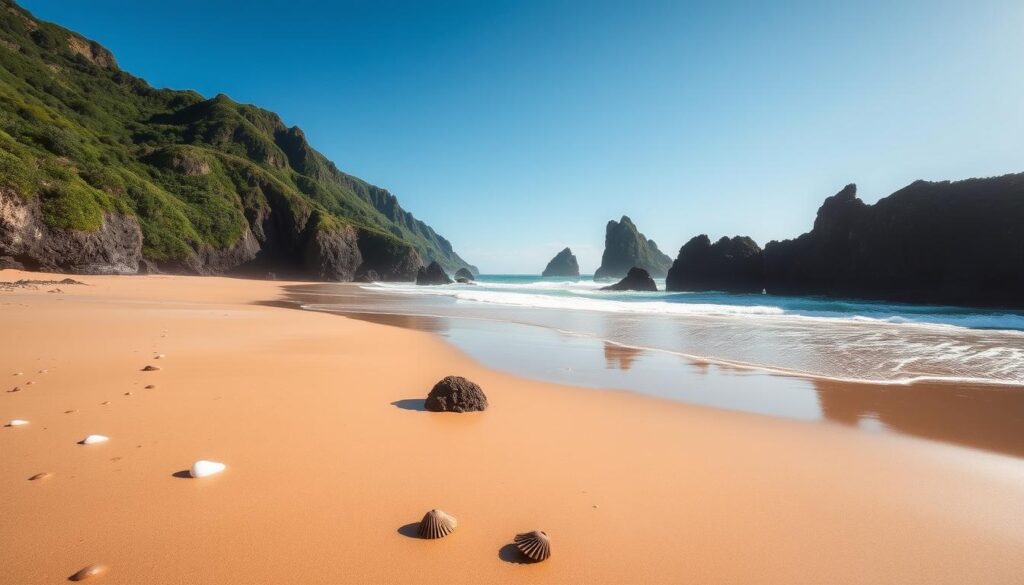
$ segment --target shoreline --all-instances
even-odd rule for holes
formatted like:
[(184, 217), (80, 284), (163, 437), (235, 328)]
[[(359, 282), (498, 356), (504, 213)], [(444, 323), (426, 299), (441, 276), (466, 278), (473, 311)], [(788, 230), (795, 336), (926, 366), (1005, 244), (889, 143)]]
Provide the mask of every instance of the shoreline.
[[(873, 435), (839, 427), (715, 409), (612, 390), (602, 392), (523, 378), (487, 368), (431, 334), (273, 306), (291, 283), (177, 276), (76, 277), (90, 287), (68, 287), (63, 294), (24, 290), (0, 293), (0, 311), (9, 334), (0, 346), (0, 379), (12, 384), (21, 370), (37, 384), (0, 396), (2, 417), (31, 420), (27, 427), (0, 429), (0, 477), (3, 582), (30, 583), (59, 581), (92, 562), (111, 566), (102, 582), (561, 583), (742, 582), (747, 583), (1012, 582), (1023, 559), (1024, 528), (1014, 518), (1024, 501), (1024, 464), (1020, 459), (894, 435)], [(418, 406), (432, 384), (448, 373), (466, 376), (482, 385), (492, 405), (485, 413), (458, 415), (423, 412)], [(552, 534), (554, 555), (545, 564), (521, 565), (506, 550), (514, 533), (541, 528)], [(435, 506), (459, 518), (459, 530), (437, 543), (408, 538), (402, 530)], [(201, 457), (227, 462), (226, 473), (202, 481), (175, 476)], [(110, 435), (110, 444), (79, 446), (73, 442), (94, 431)], [(55, 474), (42, 484), (26, 479), (44, 470)], [(158, 372), (139, 372), (149, 362), (162, 366)]]

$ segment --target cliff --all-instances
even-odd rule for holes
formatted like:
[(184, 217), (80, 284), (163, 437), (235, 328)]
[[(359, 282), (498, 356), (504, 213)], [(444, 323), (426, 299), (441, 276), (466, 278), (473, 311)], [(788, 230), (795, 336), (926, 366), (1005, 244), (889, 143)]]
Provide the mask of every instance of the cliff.
[(991, 178), (936, 182), (917, 181), (870, 206), (857, 199), (856, 186), (850, 185), (825, 201), (818, 211), (812, 230), (792, 240), (769, 243), (765, 248), (766, 290), (774, 294), (814, 294), (924, 303), (1024, 307), (1024, 238), (1020, 227), (1024, 224), (1024, 173)]
[(0, 0), (0, 265), (72, 272), (133, 273), (141, 270), (214, 274), (227, 273), (263, 275), (269, 272), (298, 278), (349, 280), (373, 272), (384, 280), (413, 280), (420, 265), (435, 260), (448, 269), (473, 268), (458, 255), (447, 240), (401, 207), (393, 194), (344, 173), (309, 144), (300, 128), (286, 126), (276, 114), (219, 95), (209, 100), (195, 92), (152, 88), (144, 81), (121, 70), (109, 50), (69, 30), (39, 20), (8, 0)]

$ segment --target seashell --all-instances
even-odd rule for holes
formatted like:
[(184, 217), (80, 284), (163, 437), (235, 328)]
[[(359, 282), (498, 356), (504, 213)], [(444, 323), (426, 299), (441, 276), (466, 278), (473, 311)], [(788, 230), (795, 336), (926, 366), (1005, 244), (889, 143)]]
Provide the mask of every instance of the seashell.
[(80, 441), (79, 444), (88, 445), (102, 443), (109, 441), (109, 437), (102, 435), (95, 434), (91, 434)]
[(143, 368), (142, 367), (142, 371), (148, 372), (153, 371), (159, 371), (160, 367), (152, 365), (148, 365)]
[(37, 481), (46, 479), (51, 478), (53, 474), (49, 472), (42, 472), (36, 474), (29, 478), (29, 481)]
[(520, 551), (527, 557), (534, 561), (538, 562), (546, 560), (550, 555), (550, 540), (547, 534), (543, 531), (536, 530), (531, 532), (516, 535), (513, 542)]
[(14, 419), (5, 424), (6, 427), (12, 427), (21, 426), (29, 424), (29, 421), (21, 419)]
[(107, 566), (96, 564), (83, 568), (69, 577), (69, 581), (82, 581), (101, 576), (107, 572)]
[(419, 537), (427, 539), (436, 539), (444, 537), (454, 531), (457, 526), (457, 522), (456, 518), (439, 509), (432, 509), (425, 514), (419, 525), (417, 532)]
[(204, 460), (197, 460), (191, 467), (189, 471), (192, 478), (201, 478), (217, 474), (225, 470), (227, 465), (219, 462)]

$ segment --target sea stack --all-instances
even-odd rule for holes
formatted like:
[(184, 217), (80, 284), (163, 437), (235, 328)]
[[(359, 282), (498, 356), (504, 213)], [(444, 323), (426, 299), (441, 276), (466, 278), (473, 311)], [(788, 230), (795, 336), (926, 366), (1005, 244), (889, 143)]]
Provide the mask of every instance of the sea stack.
[(707, 235), (702, 234), (693, 238), (682, 247), (666, 278), (666, 291), (715, 291), (745, 293), (760, 292), (764, 289), (764, 259), (762, 250), (753, 239), (744, 236), (724, 237), (712, 244)]
[(672, 263), (672, 259), (659, 250), (657, 244), (640, 233), (629, 217), (623, 215), (619, 222), (609, 221), (606, 227), (605, 247), (601, 265), (595, 273), (594, 280), (623, 278), (632, 267), (642, 268), (654, 278), (665, 277)]
[(470, 282), (475, 281), (475, 276), (471, 271), (464, 267), (457, 269), (455, 276), (456, 281), (468, 281)]
[(572, 252), (570, 248), (566, 247), (552, 258), (542, 273), (542, 277), (569, 277), (578, 278), (580, 275), (578, 262), (576, 257)]
[(440, 264), (436, 261), (432, 261), (427, 267), (420, 267), (417, 273), (416, 280), (416, 285), (441, 285), (450, 284), (453, 282)]
[(615, 284), (603, 287), (601, 290), (606, 291), (628, 291), (657, 292), (657, 288), (656, 284), (648, 272), (642, 268), (632, 267), (624, 278)]

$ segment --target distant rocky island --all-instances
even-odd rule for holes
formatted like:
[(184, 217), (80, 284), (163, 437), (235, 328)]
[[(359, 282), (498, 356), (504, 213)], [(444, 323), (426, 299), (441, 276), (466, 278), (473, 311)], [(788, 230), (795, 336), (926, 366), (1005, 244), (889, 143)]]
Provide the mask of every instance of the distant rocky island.
[(672, 263), (672, 259), (660, 251), (654, 241), (646, 238), (637, 228), (629, 217), (623, 215), (619, 222), (609, 221), (606, 227), (605, 246), (601, 264), (594, 276), (595, 280), (608, 279), (617, 279), (626, 276), (631, 268), (642, 268), (654, 278), (665, 277)]
[(851, 184), (826, 199), (818, 211), (812, 230), (794, 239), (769, 242), (762, 251), (752, 239), (744, 237), (724, 238), (712, 244), (706, 235), (694, 238), (682, 247), (666, 279), (667, 291), (713, 290), (793, 295), (819, 295), (931, 304), (1024, 307), (1024, 181), (1024, 172), (997, 177), (937, 182), (917, 181), (869, 206), (857, 197), (856, 185)]
[(566, 247), (552, 258), (542, 272), (542, 277), (572, 277), (577, 278), (580, 276), (579, 265), (576, 257), (572, 252), (570, 248)]
[(414, 280), (420, 267), (434, 261), (448, 270), (477, 271), (454, 251), (450, 242), (401, 207), (393, 194), (345, 173), (314, 149), (299, 128), (286, 126), (276, 114), (220, 95), (207, 99), (196, 92), (151, 88), (145, 81), (121, 70), (108, 49), (67, 29), (37, 19), (13, 3), (5, 2), (0, 19), (0, 90), (4, 104), (0, 112), (0, 266), (64, 272), (129, 274), (140, 272), (265, 275), (321, 280)]

